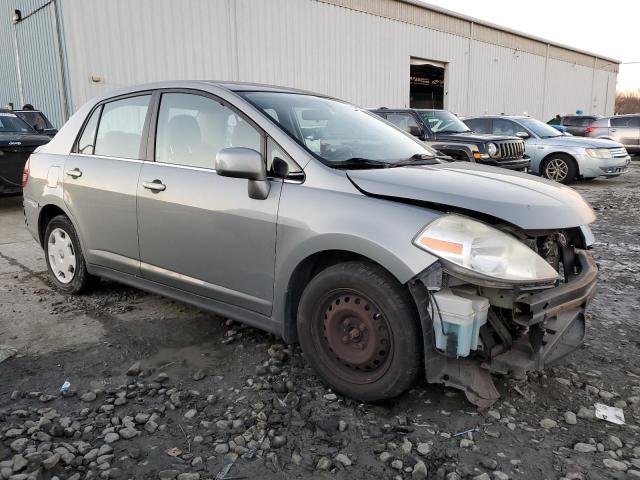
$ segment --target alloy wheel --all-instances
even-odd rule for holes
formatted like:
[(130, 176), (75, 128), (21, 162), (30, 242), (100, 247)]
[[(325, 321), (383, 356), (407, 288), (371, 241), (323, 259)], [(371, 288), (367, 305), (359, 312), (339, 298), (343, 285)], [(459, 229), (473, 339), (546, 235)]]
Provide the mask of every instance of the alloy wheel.
[(545, 173), (547, 178), (558, 182), (565, 180), (567, 176), (569, 171), (569, 167), (565, 160), (558, 158), (553, 158), (546, 164), (545, 169)]

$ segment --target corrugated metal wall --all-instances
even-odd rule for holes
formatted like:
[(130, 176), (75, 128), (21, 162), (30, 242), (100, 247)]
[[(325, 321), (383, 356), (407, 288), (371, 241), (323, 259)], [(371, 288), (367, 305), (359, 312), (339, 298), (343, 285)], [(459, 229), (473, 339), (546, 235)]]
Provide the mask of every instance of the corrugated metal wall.
[(556, 113), (569, 113), (578, 108), (588, 111), (596, 106), (612, 113), (613, 103), (591, 98), (605, 93), (607, 73), (593, 75), (593, 69), (582, 65), (586, 60), (579, 54), (580, 64), (554, 59), (567, 53), (557, 48), (547, 61), (546, 44), (505, 32), (498, 32), (452, 17), (439, 28), (426, 28), (443, 15), (391, 0), (333, 0), (329, 2), (312, 0), (185, 0), (178, 2), (167, 0), (83, 0), (57, 0), (62, 2), (70, 83), (74, 110), (92, 96), (121, 86), (163, 79), (224, 79), (278, 84), (323, 92), (366, 106), (408, 106), (410, 56), (447, 63), (445, 107), (461, 114), (498, 113), (528, 113), (544, 120)]
[[(2, 16), (0, 31), (2, 39), (8, 38), (9, 42), (3, 44), (2, 59), (7, 61), (6, 72), (3, 64), (1, 92), (3, 105), (8, 101), (14, 102), (15, 109), (24, 103), (30, 103), (45, 113), (54, 126), (60, 127), (66, 120), (66, 107), (64, 81), (62, 75), (62, 62), (59, 47), (55, 8), (55, 2), (44, 0), (0, 0), (2, 7), (0, 11), (7, 13)], [(24, 19), (15, 25), (11, 20), (13, 9), (19, 9)]]
[(13, 2), (9, 0), (0, 0), (0, 108), (4, 107), (10, 102), (17, 106), (20, 101), (18, 85), (13, 29), (12, 20)]

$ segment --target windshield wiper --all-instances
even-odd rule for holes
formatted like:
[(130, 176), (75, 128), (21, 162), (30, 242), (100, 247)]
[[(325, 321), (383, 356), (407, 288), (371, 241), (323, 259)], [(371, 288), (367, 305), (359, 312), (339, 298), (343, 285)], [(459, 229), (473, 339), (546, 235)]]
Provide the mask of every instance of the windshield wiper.
[(355, 157), (347, 159), (338, 161), (331, 161), (328, 165), (334, 168), (346, 168), (350, 169), (359, 168), (365, 169), (370, 168), (388, 168), (390, 164), (384, 161)]
[(440, 163), (438, 159), (443, 159), (448, 157), (425, 155), (427, 154), (416, 154), (411, 157), (401, 160), (395, 162), (388, 165), (388, 168), (402, 167), (408, 165), (431, 165)]

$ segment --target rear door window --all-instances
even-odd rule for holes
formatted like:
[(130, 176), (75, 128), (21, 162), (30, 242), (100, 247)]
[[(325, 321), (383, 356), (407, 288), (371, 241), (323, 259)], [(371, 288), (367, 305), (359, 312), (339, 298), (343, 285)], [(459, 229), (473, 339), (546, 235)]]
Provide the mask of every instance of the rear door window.
[(486, 119), (469, 119), (463, 121), (472, 131), (479, 133), (486, 134), (491, 134), (491, 119), (484, 118)]
[(130, 159), (139, 159), (143, 132), (151, 95), (142, 95), (114, 101), (104, 104), (97, 132), (94, 151), (95, 155), (109, 156)]
[(399, 128), (408, 133), (410, 133), (410, 128), (414, 127), (421, 130), (416, 120), (412, 115), (408, 114), (389, 113), (386, 117), (387, 120)]
[(518, 131), (524, 131), (524, 128), (520, 127), (518, 130), (518, 125), (514, 122), (510, 120), (502, 119), (494, 119), (493, 124), (493, 134), (511, 136), (515, 136)]
[(627, 117), (618, 117), (616, 118), (612, 118), (610, 119), (610, 123), (611, 127), (625, 127), (629, 126), (629, 121), (630, 123), (631, 118)]

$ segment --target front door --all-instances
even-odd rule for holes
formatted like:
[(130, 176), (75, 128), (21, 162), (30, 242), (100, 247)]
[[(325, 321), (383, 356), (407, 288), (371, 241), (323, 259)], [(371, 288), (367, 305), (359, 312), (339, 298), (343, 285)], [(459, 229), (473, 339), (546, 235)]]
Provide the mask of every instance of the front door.
[(126, 97), (107, 102), (95, 108), (85, 125), (72, 153), (67, 157), (64, 167), (64, 199), (80, 230), (88, 263), (102, 266), (134, 275), (139, 274), (139, 256), (136, 211), (136, 192), (146, 138), (146, 129), (151, 94)]
[(247, 180), (218, 176), (213, 168), (216, 153), (227, 147), (247, 147), (265, 153), (265, 140), (263, 134), (241, 115), (220, 100), (207, 95), (182, 91), (165, 91), (161, 95), (152, 150), (155, 161), (143, 164), (138, 187), (138, 228), (140, 241), (141, 273), (146, 279), (266, 315), (271, 314), (275, 259), (276, 223), (282, 181), (272, 181), (268, 199), (261, 200), (249, 199)]

